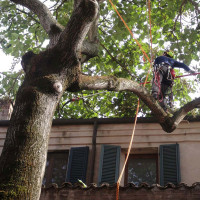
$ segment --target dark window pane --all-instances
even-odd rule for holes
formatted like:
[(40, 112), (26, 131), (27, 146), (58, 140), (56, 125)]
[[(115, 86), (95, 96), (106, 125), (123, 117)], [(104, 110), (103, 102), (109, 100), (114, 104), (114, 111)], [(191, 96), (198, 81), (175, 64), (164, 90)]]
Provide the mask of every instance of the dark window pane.
[(143, 182), (147, 183), (150, 185), (155, 184), (157, 181), (157, 158), (151, 155), (138, 155), (136, 156), (131, 156), (128, 161), (128, 181), (129, 183), (133, 183), (136, 185), (138, 185)]
[(47, 161), (45, 175), (43, 180), (43, 184), (47, 186), (48, 186), (53, 183), (55, 183), (59, 186), (60, 186), (65, 182), (67, 166), (68, 156), (68, 152), (49, 152), (47, 157)]

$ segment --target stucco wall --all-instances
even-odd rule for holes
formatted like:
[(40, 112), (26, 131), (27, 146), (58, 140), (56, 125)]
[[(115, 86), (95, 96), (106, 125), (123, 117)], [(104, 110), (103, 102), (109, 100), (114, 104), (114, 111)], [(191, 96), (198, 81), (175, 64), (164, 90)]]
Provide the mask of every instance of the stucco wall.
[[(200, 160), (198, 156), (200, 155), (200, 122), (191, 122), (183, 121), (176, 130), (172, 133), (165, 133), (161, 128), (159, 124), (155, 123), (137, 123), (133, 146), (131, 153), (158, 153), (159, 146), (163, 144), (170, 144), (179, 143), (180, 147), (180, 155), (181, 177), (181, 181), (189, 185), (194, 183), (200, 181)], [(93, 124), (75, 124), (73, 125), (54, 125), (51, 132), (49, 144), (49, 151), (60, 150), (66, 150), (72, 147), (85, 146), (89, 146), (90, 149), (87, 178), (87, 182), (89, 180), (91, 165), (91, 152), (92, 146)], [(108, 144), (117, 145), (121, 146), (121, 157), (120, 168), (122, 168), (129, 143), (132, 132), (133, 124), (131, 123), (126, 123), (122, 124), (99, 124), (97, 131), (97, 140), (95, 162), (95, 169), (93, 182), (98, 183), (99, 158), (102, 144)], [(1, 125), (0, 130), (0, 154), (2, 150), (5, 138), (7, 127)], [(123, 179), (122, 184), (123, 186)]]
[[(180, 151), (181, 155), (180, 157), (181, 175), (181, 182), (188, 183), (186, 184), (190, 185), (195, 182), (200, 182), (200, 161), (199, 157), (200, 153), (200, 143), (197, 138), (197, 141), (189, 142), (182, 142), (180, 145)], [(200, 134), (197, 134), (198, 138), (200, 138)]]
[[(198, 159), (198, 155), (200, 155), (200, 122), (193, 122), (183, 121), (176, 130), (172, 133), (167, 133), (162, 130), (159, 124), (153, 123), (141, 123), (137, 124), (135, 133), (134, 140), (131, 152), (139, 154), (144, 153), (155, 153), (159, 150), (159, 146), (163, 144), (172, 144), (179, 143), (180, 147), (180, 159), (181, 181), (190, 185), (196, 182), (200, 181), (200, 159)], [(130, 139), (131, 137), (133, 124), (103, 124), (98, 126), (97, 143), (97, 147), (96, 160), (99, 160), (101, 144), (110, 144), (117, 145), (121, 146), (122, 150), (121, 154), (120, 171), (122, 169)], [(96, 162), (94, 182), (97, 182), (98, 178), (98, 169), (99, 165)], [(122, 186), (124, 181), (122, 180)]]

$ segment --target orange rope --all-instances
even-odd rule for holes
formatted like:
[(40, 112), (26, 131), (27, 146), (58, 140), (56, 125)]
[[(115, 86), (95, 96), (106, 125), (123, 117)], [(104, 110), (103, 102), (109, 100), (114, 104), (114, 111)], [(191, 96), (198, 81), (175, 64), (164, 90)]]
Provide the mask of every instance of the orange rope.
[(122, 17), (116, 8), (112, 1), (113, 0), (109, 0), (109, 1), (116, 12), (122, 21), (132, 37), (136, 42), (143, 54), (147, 58), (150, 63), (151, 63), (151, 61), (147, 54), (146, 53), (137, 39), (135, 38), (133, 33), (130, 29), (127, 24)]
[(135, 122), (134, 123), (132, 136), (130, 141), (128, 150), (124, 165), (122, 169), (121, 173), (118, 179), (117, 183), (120, 184), (123, 174), (123, 173), (125, 169), (126, 163), (127, 163), (130, 152), (134, 137), (135, 129), (137, 121), (138, 112), (139, 112), (140, 101), (138, 98), (138, 101), (136, 113)]
[[(119, 198), (119, 188), (122, 177), (126, 166), (132, 145), (134, 137), (135, 131), (137, 120), (139, 109), (140, 103), (140, 99), (138, 99), (138, 103), (137, 105), (135, 121), (134, 123), (133, 130), (130, 143), (129, 142), (129, 146), (127, 154), (124, 165), (123, 166), (122, 170), (117, 182), (116, 195), (116, 200), (120, 199)], [(152, 58), (150, 59), (142, 47), (138, 40), (134, 37), (133, 33), (128, 26), (116, 8), (113, 3), (112, 0), (109, 0), (109, 1), (116, 12), (120, 18), (131, 35), (132, 37), (136, 42), (143, 54), (148, 60), (150, 64), (149, 70), (144, 83), (144, 88), (146, 84), (148, 79), (148, 76), (150, 72), (152, 64), (151, 62)], [(150, 0), (148, 0), (148, 7), (149, 13), (148, 11), (149, 16), (150, 30), (150, 36), (151, 48), (150, 46), (151, 56), (152, 54), (152, 40), (151, 25), (151, 21), (150, 12), (151, 14), (150, 7)]]
[(116, 195), (116, 200), (120, 199), (119, 198), (119, 182), (117, 182)]

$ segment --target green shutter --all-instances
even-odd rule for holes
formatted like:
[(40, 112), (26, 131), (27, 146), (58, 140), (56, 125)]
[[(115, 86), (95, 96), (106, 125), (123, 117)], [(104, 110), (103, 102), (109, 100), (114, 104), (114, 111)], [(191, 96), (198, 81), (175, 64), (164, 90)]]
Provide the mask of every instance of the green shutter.
[(68, 162), (67, 173), (66, 181), (69, 182), (74, 183), (78, 182), (78, 179), (82, 180), (85, 184), (86, 180), (86, 176), (87, 170), (88, 159), (89, 147), (75, 147), (71, 148)]
[(179, 144), (171, 144), (169, 145), (161, 145), (160, 148), (160, 185), (164, 186), (165, 185), (168, 183), (172, 183), (176, 185), (180, 183), (180, 163), (179, 148)]
[(106, 183), (113, 184), (117, 182), (119, 174), (120, 155), (121, 148), (119, 147), (121, 146), (106, 145), (102, 145), (101, 150), (100, 162), (99, 169), (99, 174), (98, 183), (100, 184), (105, 182)]

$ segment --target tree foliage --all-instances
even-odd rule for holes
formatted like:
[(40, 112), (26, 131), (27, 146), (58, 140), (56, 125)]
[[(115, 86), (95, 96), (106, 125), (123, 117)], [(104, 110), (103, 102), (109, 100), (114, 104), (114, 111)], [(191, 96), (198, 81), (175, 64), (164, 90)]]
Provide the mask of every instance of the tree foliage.
[[(107, 1), (103, 1), (100, 8), (100, 18), (98, 26), (99, 42), (99, 51), (98, 56), (91, 59), (82, 66), (82, 72), (89, 75), (112, 75), (138, 81), (139, 82), (144, 82), (149, 66), (148, 62), (133, 39), (112, 7)], [(200, 49), (200, 39), (199, 4), (191, 0), (185, 1), (176, 0), (172, 1), (167, 0), (159, 1), (152, 0), (151, 3), (151, 18), (153, 45), (153, 58), (162, 54), (163, 50), (169, 48), (174, 50), (176, 54), (176, 58), (193, 67), (198, 71), (197, 66), (192, 66), (191, 61), (199, 63)], [(2, 0), (0, 4), (1, 12), (0, 16), (2, 28), (0, 33), (1, 43), (1, 47), (6, 54), (10, 54), (16, 57), (20, 57), (26, 52), (31, 50), (37, 53), (42, 50), (44, 50), (45, 44), (48, 40), (48, 36), (42, 27), (37, 16), (31, 11), (26, 8), (6, 0)], [(73, 118), (114, 117), (134, 116), (137, 97), (127, 92), (106, 92), (102, 94), (98, 94), (99, 92), (82, 91), (81, 93), (73, 94), (65, 93), (54, 117)], [(131, 0), (129, 1), (120, 1), (114, 2), (118, 10), (121, 14), (146, 52), (150, 55), (149, 32), (148, 6), (145, 1), (137, 1)], [(175, 102), (179, 102), (176, 107), (182, 106), (187, 102), (191, 101), (191, 94), (198, 90), (199, 76), (194, 79), (176, 79), (174, 89)], [(73, 9), (73, 0), (56, 1), (52, 0), (45, 2), (59, 23), (64, 26), (67, 24)], [(143, 116), (148, 116), (149, 111), (147, 107), (143, 105), (142, 112)], [(2, 87), (10, 91), (17, 89), (7, 88), (13, 84), (3, 85), (6, 80), (2, 82)], [(76, 96), (81, 97), (82, 100), (74, 102), (69, 100), (75, 98)], [(146, 86), (150, 92), (151, 84)], [(177, 70), (177, 74), (182, 74), (182, 71)], [(148, 80), (151, 81), (153, 75), (150, 75)], [(12, 98), (16, 95), (14, 91)]]
[[(179, 79), (176, 84), (176, 99), (182, 106), (171, 116), (166, 113), (150, 93), (150, 84), (145, 88), (139, 83), (144, 81), (148, 70), (149, 64), (134, 41), (130, 36), (108, 2), (101, 0), (65, 0), (61, 1), (19, 0), (2, 0), (0, 4), (0, 18), (2, 25), (0, 34), (2, 50), (16, 57), (22, 56), (22, 65), (24, 72), (24, 79), (22, 74), (3, 73), (1, 78), (2, 86), (0, 90), (8, 96), (15, 98), (16, 88), (15, 84), (20, 76), (24, 80), (19, 82), (20, 86), (17, 92), (14, 107), (0, 160), (0, 199), (26, 199), (39, 200), (42, 181), (44, 172), (48, 146), (48, 141), (53, 117), (73, 118), (133, 116), (135, 112), (135, 108), (138, 96), (142, 100), (141, 112), (145, 117), (152, 112), (162, 127), (167, 132), (172, 132), (187, 114), (200, 104), (200, 97), (191, 101), (190, 95), (187, 91), (188, 87), (191, 93), (197, 89), (198, 78), (192, 82)], [(199, 61), (199, 4), (192, 0), (174, 1), (167, 0), (159, 1), (152, 1), (151, 11), (152, 19), (153, 47), (153, 57), (160, 55), (163, 49), (167, 47), (175, 50), (178, 58), (189, 64), (191, 60)], [(127, 0), (114, 2), (128, 24), (145, 50), (149, 55), (150, 49), (148, 42), (148, 32), (147, 7), (144, 1)], [(190, 22), (185, 23), (181, 22), (189, 15)], [(43, 46), (46, 41), (48, 46)], [(151, 81), (152, 74), (148, 77)], [(56, 106), (58, 112), (55, 114)], [(78, 99), (74, 100), (77, 95)]]

